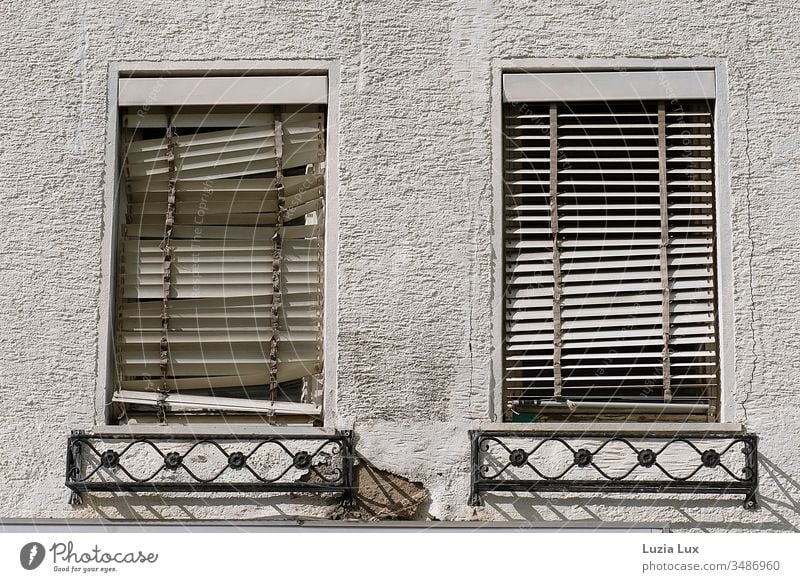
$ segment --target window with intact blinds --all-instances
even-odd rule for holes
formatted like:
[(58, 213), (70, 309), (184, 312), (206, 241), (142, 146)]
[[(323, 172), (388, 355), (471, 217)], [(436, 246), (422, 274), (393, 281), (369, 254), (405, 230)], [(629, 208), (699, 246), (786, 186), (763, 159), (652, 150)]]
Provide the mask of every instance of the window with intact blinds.
[(222, 416), (231, 422), (273, 422), (279, 424), (312, 424), (321, 418), (323, 279), (323, 229), (327, 79), (320, 77), (134, 78), (120, 80), (119, 99), (122, 128), (119, 232), (116, 309), (114, 411), (119, 422), (167, 422), (206, 421)]
[(503, 386), (506, 421), (718, 421), (720, 395), (714, 149), (714, 71), (680, 71), (505, 74), (503, 79), (504, 223), (504, 301)]

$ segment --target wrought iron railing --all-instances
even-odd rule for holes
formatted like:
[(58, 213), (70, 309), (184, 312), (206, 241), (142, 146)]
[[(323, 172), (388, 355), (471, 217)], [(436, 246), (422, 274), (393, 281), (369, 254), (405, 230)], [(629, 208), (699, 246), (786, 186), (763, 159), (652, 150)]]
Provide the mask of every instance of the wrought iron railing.
[(755, 509), (758, 478), (757, 436), (752, 434), (686, 434), (676, 437), (627, 434), (619, 436), (597, 434), (529, 433), (510, 431), (470, 431), (472, 467), (471, 505), (481, 505), (483, 492), (576, 492), (718, 494), (740, 494), (745, 496), (744, 508)]
[(67, 442), (66, 485), (73, 492), (69, 503), (78, 504), (82, 502), (81, 494), (87, 492), (153, 492), (161, 494), (175, 492), (231, 492), (320, 493), (340, 494), (343, 506), (352, 505), (353, 463), (353, 440), (351, 431), (339, 431), (334, 434), (274, 434), (255, 436), (219, 435), (209, 436), (151, 434), (131, 434), (73, 431)]

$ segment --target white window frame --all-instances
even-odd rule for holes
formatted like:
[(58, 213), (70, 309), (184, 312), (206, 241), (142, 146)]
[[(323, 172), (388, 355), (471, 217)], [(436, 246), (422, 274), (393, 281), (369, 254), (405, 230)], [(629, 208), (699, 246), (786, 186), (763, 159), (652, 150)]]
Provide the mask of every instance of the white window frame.
[[(94, 425), (98, 428), (111, 427), (110, 405), (114, 387), (113, 373), (116, 279), (118, 234), (125, 217), (120, 217), (118, 190), (121, 171), (120, 142), (121, 138), (119, 110), (127, 104), (119, 102), (119, 81), (132, 76), (153, 77), (229, 77), (233, 88), (230, 103), (251, 103), (253, 91), (258, 87), (242, 78), (258, 76), (282, 76), (296, 78), (298, 82), (290, 82), (287, 100), (292, 98), (291, 89), (302, 90), (304, 86), (303, 76), (326, 77), (328, 95), (326, 129), (326, 190), (324, 238), (323, 357), (323, 426), (320, 431), (329, 432), (334, 425), (336, 416), (337, 363), (336, 326), (337, 317), (338, 165), (339, 62), (331, 60), (245, 60), (239, 61), (123, 61), (110, 64), (108, 74), (108, 105), (106, 122), (104, 200), (101, 267), (101, 282), (99, 292), (98, 351), (96, 379)], [(248, 424), (239, 426), (228, 423), (202, 423), (203, 433), (221, 432), (229, 433), (240, 428), (247, 432), (286, 432), (287, 427)], [(154, 425), (141, 424), (121, 427), (126, 432), (144, 431), (153, 432)], [(154, 96), (148, 100), (148, 105), (160, 105), (159, 97)], [(161, 99), (169, 100), (173, 97), (161, 95)], [(315, 431), (312, 426), (303, 431)]]
[(503, 244), (504, 175), (503, 168), (503, 75), (511, 73), (579, 73), (602, 72), (623, 74), (635, 71), (660, 71), (702, 69), (714, 71), (715, 77), (714, 125), (715, 161), (717, 256), (720, 383), (720, 409), (718, 422), (677, 424), (667, 423), (592, 423), (593, 430), (605, 428), (616, 433), (627, 428), (638, 431), (645, 425), (669, 432), (715, 430), (740, 431), (741, 427), (736, 421), (734, 394), (734, 361), (735, 355), (730, 176), (729, 171), (729, 108), (727, 96), (727, 73), (725, 60), (712, 58), (644, 59), (584, 59), (531, 58), (527, 59), (495, 59), (492, 63), (491, 107), (492, 173), (493, 204), (492, 223), (494, 228), (492, 285), (493, 295), (491, 314), (493, 347), (491, 360), (489, 428), (516, 428), (520, 430), (583, 430), (586, 425), (581, 423), (517, 423), (503, 422), (505, 404), (503, 396), (504, 278), (502, 270)]

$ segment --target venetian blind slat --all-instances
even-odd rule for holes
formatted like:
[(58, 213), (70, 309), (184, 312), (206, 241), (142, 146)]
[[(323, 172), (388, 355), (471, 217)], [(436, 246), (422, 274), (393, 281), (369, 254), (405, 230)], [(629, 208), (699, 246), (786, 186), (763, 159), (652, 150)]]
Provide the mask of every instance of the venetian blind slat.
[[(308, 400), (307, 381), (322, 371), (323, 230), (317, 215), (324, 208), (324, 107), (286, 108), (281, 115), (283, 131), (276, 134), (272, 110), (250, 112), (234, 107), (211, 107), (205, 117), (201, 108), (182, 109), (174, 116), (177, 184), (172, 233), (168, 314), (166, 334), (169, 344), (168, 377), (154, 381), (159, 374), (159, 344), (164, 320), (161, 308), (164, 293), (161, 242), (169, 189), (165, 139), (158, 137), (163, 113), (157, 108), (148, 112), (141, 124), (130, 112), (124, 116), (128, 127), (125, 164), (126, 217), (120, 244), (116, 334), (117, 388), (113, 399), (131, 415), (146, 414), (160, 401), (169, 414), (216, 414), (317, 415), (321, 408)], [(269, 355), (276, 351), (277, 390), (270, 394)], [(276, 239), (281, 241), (279, 286), (274, 285)], [(160, 386), (169, 390), (168, 396), (155, 394)], [(279, 161), (285, 176), (275, 177)], [(280, 305), (275, 318), (270, 314), (275, 304)]]
[[(651, 419), (674, 418), (681, 405), (693, 404), (687, 420), (712, 418), (718, 383), (713, 145), (713, 127), (710, 102), (688, 100), (673, 102), (653, 101), (505, 104), (504, 278), (505, 292), (504, 355), (504, 387), (511, 418), (525, 412), (555, 420), (573, 417), (583, 405), (614, 404), (614, 419), (619, 419), (622, 403), (661, 402), (666, 406)], [(555, 207), (549, 195), (556, 192)]]

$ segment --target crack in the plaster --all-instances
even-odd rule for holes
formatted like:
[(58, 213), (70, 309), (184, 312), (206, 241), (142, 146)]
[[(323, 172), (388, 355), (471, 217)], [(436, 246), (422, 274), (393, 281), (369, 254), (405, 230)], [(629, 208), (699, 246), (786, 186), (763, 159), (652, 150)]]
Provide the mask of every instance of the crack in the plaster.
[[(749, 98), (750, 84), (747, 75), (743, 75), (745, 111), (744, 130), (744, 151), (747, 166), (745, 180), (745, 189), (747, 234), (750, 244), (750, 251), (748, 255), (748, 277), (750, 308), (751, 315), (749, 324), (751, 335), (751, 349), (753, 360), (748, 385), (745, 391), (745, 398), (740, 402), (744, 415), (744, 424), (748, 423), (748, 414), (746, 405), (750, 398), (755, 380), (757, 367), (759, 363), (759, 357), (757, 347), (757, 336), (755, 325), (757, 313), (754, 295), (754, 276), (753, 271), (755, 259), (755, 240), (753, 236), (752, 216), (751, 181), (752, 164), (750, 134), (750, 102)], [(745, 13), (745, 46), (749, 46), (751, 42), (750, 31), (750, 12), (748, 3)]]

